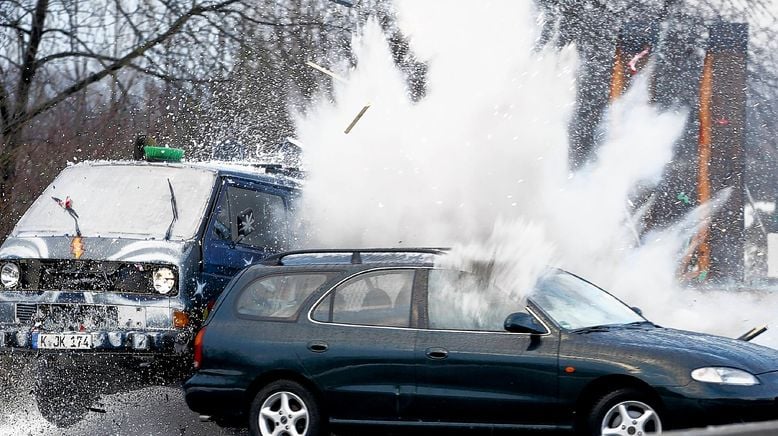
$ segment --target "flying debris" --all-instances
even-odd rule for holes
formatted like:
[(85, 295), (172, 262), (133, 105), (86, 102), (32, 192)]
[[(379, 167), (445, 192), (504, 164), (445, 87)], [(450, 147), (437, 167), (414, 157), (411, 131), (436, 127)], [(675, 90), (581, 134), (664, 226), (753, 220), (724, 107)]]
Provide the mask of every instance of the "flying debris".
[(369, 103), (364, 106), (356, 116), (345, 130), (344, 133), (346, 134), (350, 133), (350, 132), (356, 124), (362, 117), (369, 108), (370, 107), (370, 103)]
[(692, 202), (689, 196), (684, 192), (679, 192), (676, 197), (676, 199), (682, 202), (683, 204), (688, 205), (692, 204)]
[(52, 197), (62, 208), (67, 209), (71, 209), (72, 207), (72, 201), (68, 195), (64, 201), (58, 198), (54, 197)]
[(54, 196), (50, 197), (61, 207), (66, 210), (73, 219), (75, 223), (75, 232), (76, 236), (80, 237), (81, 233), (78, 222), (79, 216), (76, 212), (72, 207), (73, 202), (68, 195), (64, 201)]
[(302, 142), (297, 139), (293, 137), (288, 136), (287, 138), (286, 136), (286, 141), (290, 144), (291, 144), (299, 148), (299, 149), (303, 149), (306, 147), (305, 146)]
[(645, 48), (645, 49), (636, 55), (629, 61), (628, 66), (632, 74), (636, 74), (638, 70), (636, 65), (638, 61), (644, 57), (649, 54), (650, 50), (649, 48)]
[(747, 341), (747, 342), (752, 340), (766, 331), (767, 331), (767, 325), (757, 328), (753, 328), (736, 339), (740, 340)]
[(343, 83), (347, 83), (347, 80), (341, 76), (311, 61), (307, 61), (306, 64), (307, 65), (323, 73), (328, 75), (334, 79), (339, 81)]

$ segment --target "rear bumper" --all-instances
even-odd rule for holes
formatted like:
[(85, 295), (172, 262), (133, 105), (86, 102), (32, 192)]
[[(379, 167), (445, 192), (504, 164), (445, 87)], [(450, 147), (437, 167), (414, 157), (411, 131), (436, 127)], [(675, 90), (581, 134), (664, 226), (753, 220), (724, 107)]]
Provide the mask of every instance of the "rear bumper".
[[(190, 329), (174, 330), (103, 330), (84, 332), (46, 332), (11, 326), (0, 326), (0, 353), (32, 351), (38, 353), (52, 352), (59, 353), (65, 352), (80, 353), (118, 352), (160, 354), (188, 354), (191, 349), (192, 333)], [(91, 335), (92, 349), (37, 349), (38, 333), (58, 333), (87, 334)]]
[(244, 416), (247, 409), (243, 403), (244, 391), (240, 390), (225, 388), (190, 388), (185, 391), (185, 400), (189, 408), (198, 413), (216, 418), (234, 418)]
[(184, 383), (185, 400), (189, 408), (198, 413), (220, 419), (245, 417), (251, 399), (246, 397), (246, 390), (227, 386), (223, 377), (205, 374), (198, 372)]

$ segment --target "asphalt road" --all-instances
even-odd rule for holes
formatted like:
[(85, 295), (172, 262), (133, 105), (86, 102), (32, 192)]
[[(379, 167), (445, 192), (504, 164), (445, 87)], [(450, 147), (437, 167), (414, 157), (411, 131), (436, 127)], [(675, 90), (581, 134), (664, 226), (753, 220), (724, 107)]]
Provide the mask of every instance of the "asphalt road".
[[(40, 359), (29, 356), (0, 356), (0, 435), (84, 436), (89, 435), (173, 435), (177, 436), (246, 435), (247, 431), (221, 429), (213, 423), (199, 422), (198, 415), (186, 408), (179, 382), (166, 383), (159, 380), (150, 380), (135, 372), (117, 368), (102, 369), (93, 367), (75, 368), (56, 380), (46, 380)], [(54, 425), (42, 415), (37, 399), (44, 396), (49, 413), (63, 412), (65, 422), (65, 428)]]

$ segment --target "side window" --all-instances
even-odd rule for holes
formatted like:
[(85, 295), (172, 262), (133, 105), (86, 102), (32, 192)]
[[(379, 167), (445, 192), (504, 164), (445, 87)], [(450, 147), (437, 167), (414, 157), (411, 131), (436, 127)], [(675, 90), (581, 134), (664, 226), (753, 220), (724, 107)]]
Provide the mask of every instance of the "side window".
[(217, 238), (272, 251), (278, 251), (286, 247), (288, 231), (288, 218), (283, 197), (265, 192), (231, 186), (227, 186), (226, 193), (221, 194), (214, 223), (214, 236)]
[(230, 211), (229, 192), (226, 191), (221, 193), (220, 197), (218, 201), (216, 215), (214, 220), (213, 233), (215, 238), (229, 241), (233, 241), (232, 228), (230, 218)]
[(265, 276), (252, 281), (242, 289), (236, 303), (236, 309), (239, 314), (267, 318), (290, 319), (296, 318), (298, 311), (305, 300), (329, 278), (329, 273), (302, 273), (300, 274)]
[(458, 271), (433, 269), (429, 273), (428, 296), (428, 323), (430, 329), (480, 331), (504, 331), (504, 322), (507, 316), (512, 313), (523, 311), (525, 306), (522, 301), (512, 301), (512, 296), (493, 285), (485, 282), (472, 274)]
[(318, 305), (313, 314), (313, 319), (324, 322), (330, 322), (346, 324), (399, 327), (409, 327), (411, 311), (411, 292), (414, 275), (414, 270), (390, 270), (368, 273), (359, 275), (343, 283)]

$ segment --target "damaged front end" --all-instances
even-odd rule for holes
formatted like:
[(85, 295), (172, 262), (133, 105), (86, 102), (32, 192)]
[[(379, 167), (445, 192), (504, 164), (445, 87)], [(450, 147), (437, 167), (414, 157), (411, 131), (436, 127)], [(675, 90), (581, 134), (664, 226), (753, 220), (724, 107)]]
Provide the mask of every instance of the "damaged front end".
[[(0, 351), (32, 350), (37, 351), (125, 352), (159, 354), (181, 354), (189, 351), (193, 327), (189, 322), (192, 309), (187, 287), (181, 283), (182, 273), (191, 268), (192, 243), (165, 241), (136, 241), (117, 239), (91, 239), (85, 242), (91, 245), (86, 254), (77, 259), (56, 256), (71, 244), (68, 237), (48, 237), (44, 238), (9, 238), (0, 251)], [(100, 258), (90, 258), (89, 252), (101, 254)]]

